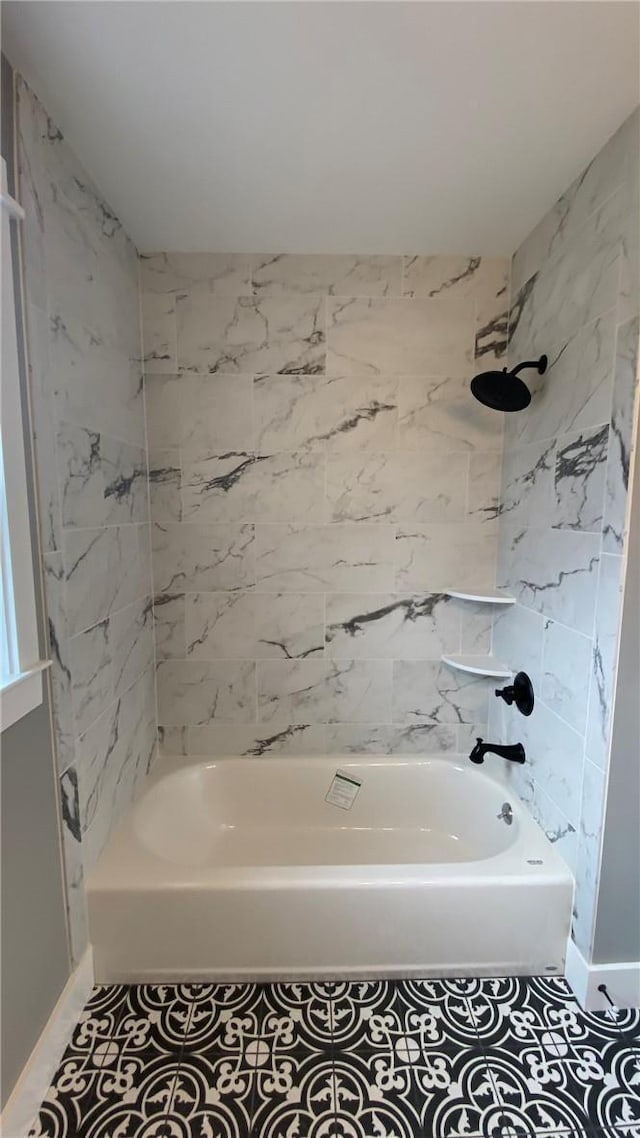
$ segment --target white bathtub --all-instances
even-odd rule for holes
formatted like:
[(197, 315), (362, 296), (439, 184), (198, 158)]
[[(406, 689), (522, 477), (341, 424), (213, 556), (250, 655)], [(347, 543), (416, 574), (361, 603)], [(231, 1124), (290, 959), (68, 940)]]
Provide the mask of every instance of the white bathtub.
[[(417, 758), (286, 758), (280, 759), (226, 759), (189, 763), (167, 774), (158, 770), (127, 818), (113, 834), (88, 882), (90, 927), (97, 982), (227, 978), (562, 973), (572, 905), (572, 879), (566, 865), (513, 796), (511, 826), (498, 816), (508, 795), (504, 787), (461, 761)], [(350, 811), (324, 801), (337, 767), (363, 783)]]

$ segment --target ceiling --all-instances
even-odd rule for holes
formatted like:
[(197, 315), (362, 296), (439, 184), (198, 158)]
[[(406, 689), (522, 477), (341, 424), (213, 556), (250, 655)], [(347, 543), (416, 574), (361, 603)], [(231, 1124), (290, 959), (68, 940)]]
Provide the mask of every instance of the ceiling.
[(85, 2), (34, 0), (2, 4), (4, 50), (39, 94), (140, 249), (244, 251), (510, 253), (639, 101), (638, 4), (631, 2), (457, 2), (192, 2), (188, 0)]

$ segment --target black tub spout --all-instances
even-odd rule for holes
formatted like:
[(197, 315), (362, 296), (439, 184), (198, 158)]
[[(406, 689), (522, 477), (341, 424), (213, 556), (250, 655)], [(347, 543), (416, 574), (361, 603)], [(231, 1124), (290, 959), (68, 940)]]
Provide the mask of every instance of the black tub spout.
[(483, 764), (486, 753), (493, 753), (507, 760), (522, 764), (526, 761), (525, 751), (523, 745), (519, 743), (512, 745), (503, 745), (487, 743), (483, 742), (482, 738), (477, 738), (477, 741), (469, 756), (472, 763), (479, 764)]

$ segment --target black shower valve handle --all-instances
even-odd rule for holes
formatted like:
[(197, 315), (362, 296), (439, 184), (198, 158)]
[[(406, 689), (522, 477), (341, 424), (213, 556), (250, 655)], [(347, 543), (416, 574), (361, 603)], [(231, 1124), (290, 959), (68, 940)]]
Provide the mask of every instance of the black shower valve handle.
[(525, 716), (530, 716), (534, 707), (534, 692), (529, 676), (523, 672), (519, 672), (515, 675), (513, 684), (508, 685), (500, 689), (496, 688), (495, 693), (496, 697), (502, 698), (509, 707), (514, 703), (519, 712)]

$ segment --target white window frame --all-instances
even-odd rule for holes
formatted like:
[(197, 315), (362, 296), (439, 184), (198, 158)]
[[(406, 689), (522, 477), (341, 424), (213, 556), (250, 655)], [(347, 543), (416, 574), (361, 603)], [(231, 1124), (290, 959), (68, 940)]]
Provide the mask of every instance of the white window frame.
[(18, 355), (16, 299), (14, 295), (10, 226), (24, 219), (24, 210), (7, 192), (6, 164), (2, 158), (0, 205), (1, 240), (0, 284), (2, 317), (0, 390), (1, 406), (1, 447), (7, 508), (6, 518), (0, 513), (0, 562), (2, 598), (6, 608), (9, 637), (2, 649), (11, 666), (11, 676), (0, 684), (0, 727), (3, 731), (42, 703), (43, 695), (42, 672), (50, 663), (40, 657), (27, 480), (27, 474)]

